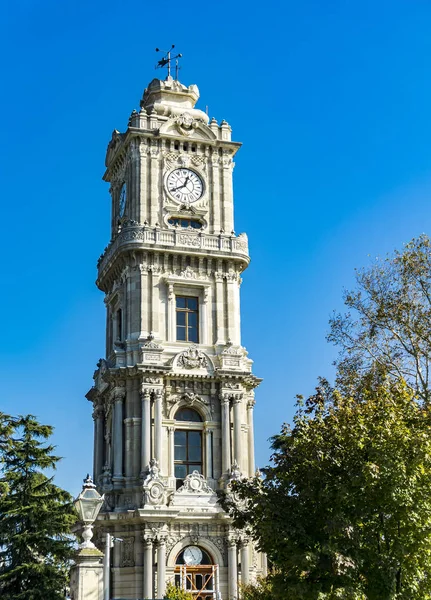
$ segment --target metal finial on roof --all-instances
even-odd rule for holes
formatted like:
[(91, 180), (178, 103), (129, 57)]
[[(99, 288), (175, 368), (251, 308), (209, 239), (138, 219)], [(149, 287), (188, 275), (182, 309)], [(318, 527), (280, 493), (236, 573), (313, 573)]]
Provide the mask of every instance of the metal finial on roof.
[(158, 48), (155, 48), (156, 52), (162, 52), (166, 55), (158, 61), (155, 68), (160, 68), (167, 67), (167, 78), (171, 78), (171, 61), (175, 58), (176, 74), (176, 79), (178, 79), (178, 75), (179, 69), (178, 59), (182, 57), (180, 53), (174, 56), (171, 56), (171, 52), (176, 47), (173, 44), (170, 49), (166, 51)]

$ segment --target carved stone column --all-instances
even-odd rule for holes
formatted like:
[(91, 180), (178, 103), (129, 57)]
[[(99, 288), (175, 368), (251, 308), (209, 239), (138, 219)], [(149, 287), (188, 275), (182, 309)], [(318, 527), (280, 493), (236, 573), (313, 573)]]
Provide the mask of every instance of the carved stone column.
[(155, 436), (155, 457), (158, 462), (160, 470), (163, 471), (162, 464), (162, 391), (158, 389), (155, 393), (154, 418)]
[(114, 468), (113, 481), (118, 483), (123, 477), (123, 416), (125, 393), (125, 388), (121, 387), (114, 388)]
[(238, 596), (238, 574), (237, 551), (237, 547), (236, 540), (232, 539), (228, 539), (228, 600), (237, 600)]
[(268, 573), (267, 560), (267, 555), (264, 553), (262, 553), (262, 573), (263, 577), (266, 577)]
[(241, 558), (241, 581), (243, 585), (250, 583), (250, 553), (249, 540), (245, 538), (241, 542), (240, 548)]
[(125, 432), (125, 477), (129, 480), (129, 484), (133, 476), (133, 418), (124, 418)]
[(142, 539), (140, 533), (139, 525), (135, 527), (136, 532), (135, 535), (135, 542), (134, 546), (135, 556), (135, 567), (136, 565), (135, 574), (135, 590), (136, 598), (140, 598), (142, 594), (143, 588), (143, 554)]
[(174, 288), (173, 284), (168, 284), (168, 309), (167, 318), (168, 340), (171, 342), (176, 340), (175, 321), (175, 299)]
[(200, 325), (201, 337), (201, 344), (210, 344), (209, 335), (209, 329), (208, 308), (208, 304), (209, 290), (206, 286), (203, 291), (203, 299), (201, 307), (201, 321)]
[(149, 599), (153, 597), (153, 541), (151, 537), (144, 535), (143, 540), (143, 564), (144, 568), (143, 575), (143, 599)]
[(141, 433), (141, 474), (145, 473), (150, 462), (151, 456), (151, 394), (150, 389), (146, 388), (141, 392), (142, 410)]
[(216, 344), (224, 344), (226, 340), (224, 319), (225, 311), (224, 286), (224, 281), (223, 277), (221, 261), (217, 261), (220, 263), (218, 267), (221, 271), (214, 274), (216, 283), (216, 329)]
[(248, 433), (248, 451), (249, 471), (248, 475), (253, 476), (255, 472), (255, 460), (254, 437), (254, 416), (253, 416), (255, 401), (252, 396), (247, 403), (247, 411)]
[(157, 543), (157, 598), (163, 598), (166, 590), (166, 542), (164, 538), (161, 538)]
[(212, 456), (213, 452), (212, 435), (213, 429), (206, 426), (205, 429), (206, 453), (206, 478), (213, 478), (213, 458)]
[(226, 394), (221, 398), (222, 442), (222, 476), (229, 471), (231, 464), (230, 441), (230, 403), (229, 398)]
[(243, 469), (242, 460), (242, 437), (241, 418), (241, 414), (242, 402), (241, 395), (236, 395), (233, 400), (233, 410), (234, 432), (234, 451), (233, 460), (236, 460), (242, 471), (242, 467)]
[(174, 432), (175, 430), (173, 426), (169, 426), (168, 429), (168, 449), (169, 453), (168, 472), (168, 477), (173, 477), (174, 475)]
[(104, 407), (99, 402), (94, 404), (93, 416), (94, 422), (94, 451), (93, 474), (93, 479), (96, 483), (102, 472), (104, 459)]

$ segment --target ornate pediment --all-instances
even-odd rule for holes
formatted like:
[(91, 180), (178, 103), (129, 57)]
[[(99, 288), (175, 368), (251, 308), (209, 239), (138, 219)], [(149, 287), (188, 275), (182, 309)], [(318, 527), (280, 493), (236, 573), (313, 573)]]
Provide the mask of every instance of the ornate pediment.
[(203, 506), (215, 508), (219, 508), (217, 504), (218, 502), (218, 498), (215, 492), (211, 489), (203, 475), (196, 470), (187, 476), (184, 481), (182, 486), (174, 493), (170, 497), (169, 505), (174, 506), (186, 506), (190, 508), (195, 507)]
[(110, 164), (119, 147), (122, 143), (123, 136), (118, 130), (114, 130), (110, 141), (108, 145), (107, 150), (105, 161), (105, 165), (108, 167)]
[(170, 119), (160, 127), (160, 134), (174, 135), (176, 136), (180, 135), (188, 138), (191, 140), (215, 140), (217, 139), (215, 134), (201, 119), (195, 118), (189, 113), (185, 112), (175, 116)]

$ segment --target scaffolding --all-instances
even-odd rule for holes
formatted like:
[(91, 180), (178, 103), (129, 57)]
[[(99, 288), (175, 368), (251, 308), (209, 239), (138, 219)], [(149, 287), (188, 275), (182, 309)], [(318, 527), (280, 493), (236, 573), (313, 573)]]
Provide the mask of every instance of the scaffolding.
[(219, 565), (197, 566), (184, 565), (179, 565), (179, 580), (180, 588), (192, 594), (194, 600), (221, 600), (221, 595), (219, 589)]

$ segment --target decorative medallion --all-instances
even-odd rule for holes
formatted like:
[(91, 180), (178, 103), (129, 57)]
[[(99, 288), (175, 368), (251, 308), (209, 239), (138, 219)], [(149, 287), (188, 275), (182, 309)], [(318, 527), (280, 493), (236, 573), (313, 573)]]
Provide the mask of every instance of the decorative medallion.
[(180, 354), (177, 363), (180, 367), (187, 369), (196, 369), (207, 368), (208, 360), (204, 353), (200, 351), (196, 345), (192, 344), (187, 350)]

